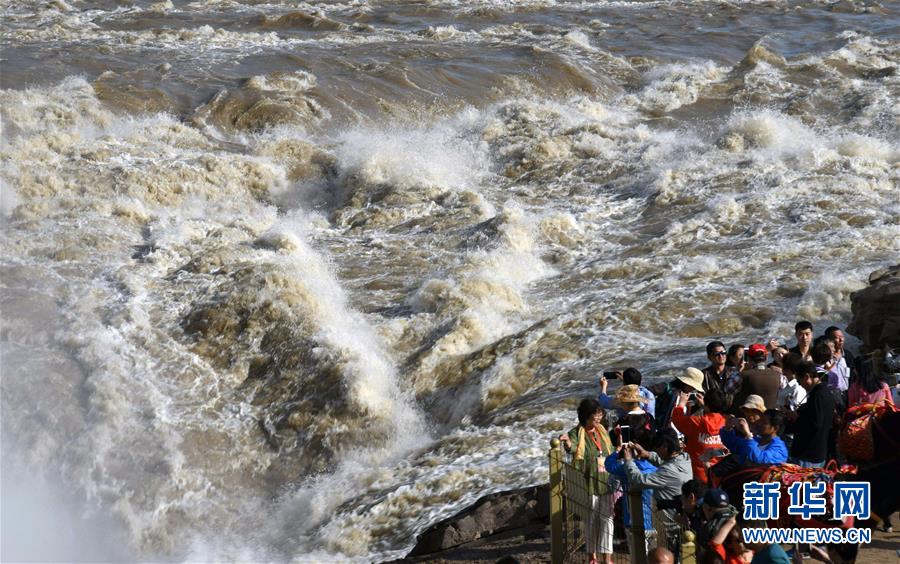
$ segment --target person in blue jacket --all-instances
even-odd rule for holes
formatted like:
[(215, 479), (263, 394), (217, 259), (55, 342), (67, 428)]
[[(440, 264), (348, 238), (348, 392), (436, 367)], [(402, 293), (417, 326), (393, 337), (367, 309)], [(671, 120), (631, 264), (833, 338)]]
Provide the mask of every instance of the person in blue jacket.
[[(636, 368), (630, 367), (621, 372), (617, 372), (618, 376), (622, 379), (622, 386), (633, 385), (637, 385), (639, 389), (639, 395), (647, 400), (642, 409), (652, 417), (655, 417), (655, 406), (656, 396), (648, 388), (641, 386), (642, 378), (642, 374)], [(606, 378), (601, 375), (600, 380), (600, 387), (601, 391), (598, 400), (604, 409), (615, 409), (619, 418), (623, 418), (627, 412), (623, 407), (615, 402), (614, 398), (607, 394), (607, 388), (608, 382)]]
[[(631, 519), (628, 504), (628, 494), (629, 488), (623, 460), (623, 449), (628, 447), (624, 444), (619, 446), (618, 451), (606, 458), (605, 463), (606, 471), (618, 478), (623, 483), (626, 494), (623, 499), (623, 518), (626, 528), (631, 528)], [(653, 489), (644, 489), (642, 495), (644, 530), (649, 531), (653, 529), (652, 518), (653, 502)], [(636, 442), (646, 449), (650, 448), (653, 436), (653, 432), (642, 430), (635, 435)], [(657, 467), (647, 460), (634, 458), (634, 461), (641, 473), (646, 474), (656, 472)]]
[(765, 411), (762, 417), (753, 424), (754, 436), (747, 421), (742, 418), (735, 418), (726, 423), (719, 433), (723, 443), (732, 453), (736, 457), (739, 464), (751, 464), (772, 465), (784, 463), (788, 458), (788, 450), (782, 439), (778, 436), (784, 424), (784, 415), (776, 409), (770, 409)]

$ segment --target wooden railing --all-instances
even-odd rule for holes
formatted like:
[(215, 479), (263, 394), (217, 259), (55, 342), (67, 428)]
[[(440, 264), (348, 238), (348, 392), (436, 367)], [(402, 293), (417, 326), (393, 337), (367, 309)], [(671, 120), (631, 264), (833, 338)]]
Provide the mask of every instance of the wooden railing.
[[(605, 519), (612, 518), (613, 504), (599, 507), (592, 501), (584, 474), (569, 462), (558, 439), (553, 438), (549, 452), (551, 550), (551, 564), (588, 561), (584, 549), (587, 538), (599, 538), (603, 534), (595, 529)], [(648, 552), (657, 547), (665, 547), (672, 551), (682, 564), (696, 564), (695, 536), (693, 532), (679, 528), (666, 528), (661, 512), (654, 509), (652, 517), (653, 529), (645, 532), (644, 521), (644, 509), (640, 489), (621, 493), (628, 496), (631, 524), (629, 531), (624, 531), (620, 523), (614, 525), (618, 542), (609, 547), (616, 564), (647, 564)], [(600, 475), (610, 489), (621, 488), (621, 482), (608, 475)], [(624, 547), (621, 541), (624, 536), (627, 540)], [(641, 538), (645, 542), (635, 542)]]

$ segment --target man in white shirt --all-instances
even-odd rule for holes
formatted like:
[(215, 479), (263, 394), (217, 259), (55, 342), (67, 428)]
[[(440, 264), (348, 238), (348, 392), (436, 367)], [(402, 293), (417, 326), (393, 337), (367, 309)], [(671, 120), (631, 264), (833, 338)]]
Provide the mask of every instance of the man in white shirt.
[[(779, 408), (785, 412), (794, 412), (807, 400), (807, 391), (800, 385), (796, 379), (797, 368), (803, 361), (801, 356), (796, 353), (787, 353), (782, 360), (782, 373), (786, 384), (779, 391), (777, 403)], [(781, 437), (789, 450), (793, 439), (793, 433), (783, 432)]]
[(849, 350), (845, 350), (844, 346), (845, 342), (845, 337), (843, 332), (836, 326), (831, 326), (825, 330), (824, 336), (833, 340), (835, 344), (835, 358), (838, 359), (838, 365), (843, 364), (847, 371), (848, 377), (856, 370), (856, 365), (855, 358)]
[(782, 360), (782, 373), (785, 379), (784, 385), (779, 392), (777, 403), (779, 408), (785, 411), (795, 411), (806, 400), (806, 390), (796, 381), (796, 368), (802, 361), (802, 357), (795, 353), (787, 353)]

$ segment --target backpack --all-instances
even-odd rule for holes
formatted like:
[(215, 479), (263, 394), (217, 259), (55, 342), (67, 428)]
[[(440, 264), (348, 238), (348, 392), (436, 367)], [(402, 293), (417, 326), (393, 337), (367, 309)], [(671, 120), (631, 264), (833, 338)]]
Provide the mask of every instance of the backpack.
[(884, 403), (877, 404), (863, 404), (847, 409), (845, 423), (841, 429), (838, 438), (838, 447), (848, 460), (857, 461), (868, 461), (874, 459), (875, 449), (873, 427), (886, 412), (896, 410), (895, 406)]
[[(873, 417), (873, 413), (870, 412), (857, 417), (846, 424), (840, 431), (837, 444), (840, 451), (844, 453), (848, 460), (859, 461), (866, 461), (871, 460), (874, 456), (874, 438), (872, 430)], [(848, 419), (851, 413), (848, 410)]]

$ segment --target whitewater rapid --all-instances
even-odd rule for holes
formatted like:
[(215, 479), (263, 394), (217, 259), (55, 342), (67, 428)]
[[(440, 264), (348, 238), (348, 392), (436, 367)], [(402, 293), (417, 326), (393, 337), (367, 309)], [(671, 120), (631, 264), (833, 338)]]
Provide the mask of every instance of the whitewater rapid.
[(898, 8), (869, 2), (424, 2), (57, 2), (3, 4), (0, 183), (0, 398), (2, 402), (2, 550), (9, 559), (221, 561), (378, 561), (403, 556), (423, 529), (489, 492), (544, 482), (548, 438), (571, 425), (579, 398), (594, 394), (600, 370), (637, 365), (648, 379), (664, 378), (687, 365), (702, 366), (706, 341), (746, 342), (789, 337), (796, 319), (808, 318), (820, 329), (849, 321), (849, 293), (863, 287), (869, 272), (900, 259), (900, 53)]

